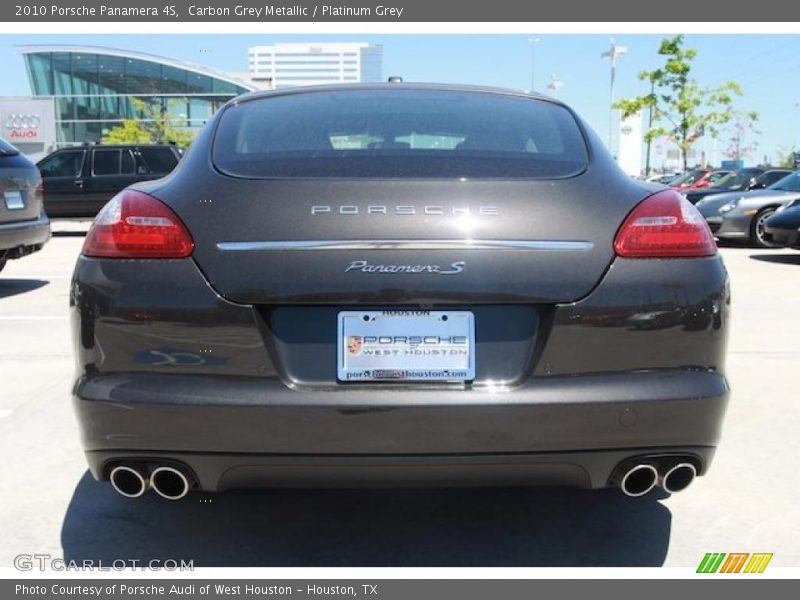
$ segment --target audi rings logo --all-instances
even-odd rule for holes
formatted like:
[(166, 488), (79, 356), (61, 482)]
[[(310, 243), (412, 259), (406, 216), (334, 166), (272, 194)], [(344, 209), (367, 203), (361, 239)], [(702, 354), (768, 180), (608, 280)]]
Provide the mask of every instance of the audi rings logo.
[(12, 113), (7, 115), (5, 121), (5, 129), (38, 129), (41, 124), (41, 119), (39, 115), (35, 114), (16, 114)]
[(3, 121), (4, 129), (8, 132), (7, 136), (11, 139), (26, 139), (37, 138), (39, 135), (39, 129), (41, 125), (41, 117), (37, 114), (11, 113), (6, 115)]

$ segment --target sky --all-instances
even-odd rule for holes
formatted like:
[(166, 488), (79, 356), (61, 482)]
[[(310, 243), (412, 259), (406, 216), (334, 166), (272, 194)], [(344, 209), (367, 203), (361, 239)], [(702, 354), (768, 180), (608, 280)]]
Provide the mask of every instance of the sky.
[[(611, 46), (608, 35), (572, 34), (548, 35), (533, 31), (530, 35), (401, 34), (389, 35), (210, 35), (188, 34), (156, 35), (0, 35), (0, 95), (31, 95), (22, 57), (13, 50), (16, 44), (86, 44), (136, 50), (197, 63), (228, 72), (246, 73), (249, 46), (285, 42), (360, 41), (384, 45), (384, 77), (399, 75), (406, 81), (427, 81), (477, 84), (530, 90), (533, 75), (536, 91), (549, 92), (545, 89), (554, 74), (564, 84), (556, 96), (570, 105), (605, 139), (608, 134), (610, 79), (610, 63), (599, 56)], [(758, 111), (760, 135), (750, 136), (759, 146), (746, 162), (753, 164), (776, 159), (779, 152), (798, 146), (800, 135), (800, 35), (748, 35), (706, 34), (686, 36), (686, 46), (698, 50), (692, 73), (701, 85), (714, 86), (732, 79), (742, 85), (744, 94), (734, 102), (739, 109)], [(616, 98), (648, 93), (648, 85), (637, 78), (639, 71), (660, 67), (664, 60), (656, 53), (663, 35), (613, 35), (616, 44), (628, 47), (628, 52), (617, 60)], [(715, 157), (713, 141), (707, 136), (696, 147), (707, 152), (709, 159)], [(716, 160), (720, 160), (727, 143), (721, 137), (717, 144)]]

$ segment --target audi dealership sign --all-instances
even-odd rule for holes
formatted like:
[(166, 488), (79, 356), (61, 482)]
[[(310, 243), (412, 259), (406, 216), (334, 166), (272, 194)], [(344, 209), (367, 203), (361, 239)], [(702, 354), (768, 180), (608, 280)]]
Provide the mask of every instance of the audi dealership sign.
[(0, 98), (0, 137), (17, 146), (28, 144), (40, 144), (46, 147), (56, 142), (55, 115), (53, 98), (43, 97), (41, 98)]
[(40, 134), (41, 116), (36, 113), (9, 113), (4, 116), (4, 128), (8, 133), (9, 140), (20, 139), (31, 141), (39, 141)]

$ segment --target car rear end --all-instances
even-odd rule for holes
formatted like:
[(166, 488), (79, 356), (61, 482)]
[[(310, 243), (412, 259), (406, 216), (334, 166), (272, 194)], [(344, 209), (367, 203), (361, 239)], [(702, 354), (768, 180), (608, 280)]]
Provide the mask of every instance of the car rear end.
[(4, 267), (8, 259), (16, 259), (40, 250), (50, 237), (50, 226), (49, 221), (43, 209), (41, 179), (36, 166), (11, 145), (0, 139), (0, 270)]
[(659, 479), (673, 492), (706, 471), (714, 453), (729, 392), (723, 372), (729, 298), (727, 276), (702, 217), (674, 191), (633, 181), (621, 172), (596, 138), (567, 107), (555, 102), (512, 92), (406, 84), (313, 89), (251, 95), (233, 102), (215, 116), (170, 177), (124, 191), (99, 214), (76, 267), (70, 300), (78, 371), (73, 395), (89, 465), (97, 479), (109, 479), (125, 495), (138, 496), (151, 486), (165, 498), (180, 498), (190, 489), (217, 491), (236, 487), (337, 485), (559, 484), (590, 488), (618, 485), (631, 495), (647, 493)]

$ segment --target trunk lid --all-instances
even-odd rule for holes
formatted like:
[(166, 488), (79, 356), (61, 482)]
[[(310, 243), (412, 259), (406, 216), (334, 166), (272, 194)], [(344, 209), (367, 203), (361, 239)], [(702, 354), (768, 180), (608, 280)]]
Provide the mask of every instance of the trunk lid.
[(254, 180), (238, 179), (217, 174), (191, 179), (187, 177), (174, 178), (149, 192), (167, 201), (184, 221), (196, 242), (194, 258), (213, 287), (228, 300), (251, 304), (312, 303), (317, 304), (523, 302), (550, 303), (575, 301), (589, 293), (612, 263), (614, 234), (631, 207), (651, 192), (618, 176), (606, 177), (588, 171), (582, 176), (558, 180)]

